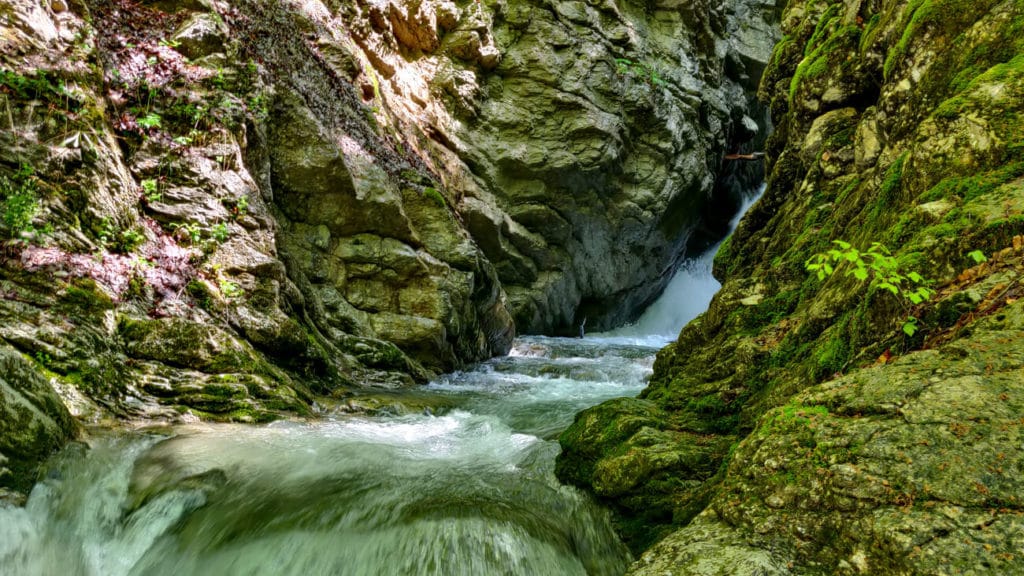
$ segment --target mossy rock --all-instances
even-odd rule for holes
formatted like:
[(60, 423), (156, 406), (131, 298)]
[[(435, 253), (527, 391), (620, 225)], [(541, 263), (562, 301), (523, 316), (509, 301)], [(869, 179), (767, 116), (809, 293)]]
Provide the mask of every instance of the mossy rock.
[(264, 371), (263, 362), (245, 341), (217, 326), (181, 318), (137, 319), (122, 317), (118, 325), (118, 332), (129, 354), (136, 358), (155, 361), (181, 368), (188, 368), (210, 373), (260, 373)]
[(0, 350), (0, 488), (7, 488), (27, 492), (36, 481), (36, 474), (41, 463), (77, 434), (77, 425), (47, 379), (36, 368), (32, 362), (10, 347), (2, 346)]

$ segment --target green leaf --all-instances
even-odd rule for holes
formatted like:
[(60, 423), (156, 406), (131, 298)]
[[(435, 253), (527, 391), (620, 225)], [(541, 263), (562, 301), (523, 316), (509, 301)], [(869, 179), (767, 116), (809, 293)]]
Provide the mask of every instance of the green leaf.
[(860, 258), (859, 251), (853, 250), (844, 254), (845, 259), (850, 262), (857, 262)]
[(968, 257), (970, 257), (977, 264), (979, 264), (987, 261), (989, 259), (985, 255), (983, 251), (979, 250), (975, 250), (968, 253)]
[(924, 300), (917, 292), (912, 292), (907, 294), (907, 298), (914, 304), (919, 304)]
[(880, 253), (880, 254), (891, 255), (891, 251), (884, 245), (878, 242), (873, 242), (870, 251)]
[(917, 318), (910, 317), (902, 326), (902, 331), (908, 335), (906, 336), (913, 337), (918, 330), (917, 323)]
[(916, 272), (911, 271), (906, 275), (912, 282), (916, 283), (920, 283), (924, 281), (924, 279), (921, 275)]
[(830, 264), (826, 263), (823, 264), (823, 265), (825, 273), (829, 275), (833, 274), (834, 270), (834, 269)]
[(832, 243), (837, 245), (843, 250), (847, 250), (851, 248), (851, 244), (847, 242), (840, 240), (833, 240)]
[(899, 295), (899, 289), (894, 285), (887, 282), (881, 282), (878, 287), (882, 289), (888, 290), (895, 295)]

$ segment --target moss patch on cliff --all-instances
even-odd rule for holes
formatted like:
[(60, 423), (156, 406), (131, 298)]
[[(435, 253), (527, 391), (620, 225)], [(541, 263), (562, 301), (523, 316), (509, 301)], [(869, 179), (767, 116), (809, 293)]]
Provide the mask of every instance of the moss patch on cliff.
[[(725, 281), (707, 313), (684, 329), (677, 342), (660, 352), (650, 386), (641, 396), (665, 412), (654, 427), (665, 432), (745, 438), (719, 478), (677, 471), (682, 480), (723, 488), (702, 515), (678, 513), (672, 521), (693, 526), (674, 534), (634, 568), (639, 575), (667, 570), (703, 575), (682, 551), (706, 546), (722, 574), (740, 570), (744, 557), (760, 567), (827, 566), (826, 571), (904, 571), (923, 574), (897, 558), (922, 557), (894, 535), (893, 510), (910, 507), (920, 522), (938, 522), (920, 484), (908, 481), (924, 453), (888, 462), (909, 476), (878, 483), (878, 496), (857, 495), (830, 499), (830, 486), (878, 455), (864, 448), (868, 434), (896, 434), (903, 452), (910, 454), (914, 427), (888, 427), (901, 402), (884, 394), (840, 402), (808, 400), (807, 388), (843, 390), (859, 378), (892, 378), (892, 386), (912, 397), (930, 384), (951, 381), (974, 369), (971, 339), (1002, 327), (968, 328), (976, 317), (1002, 317), (1002, 307), (1015, 303), (1015, 259), (1024, 247), (1024, 175), (1021, 133), (1023, 7), (1012, 3), (920, 0), (874, 4), (791, 2), (784, 31), (787, 41), (777, 47), (760, 92), (771, 99), (779, 128), (772, 145), (771, 178), (764, 197), (716, 257), (715, 268)], [(838, 273), (824, 282), (808, 279), (803, 263), (837, 238), (865, 247), (877, 241), (893, 247), (898, 265), (930, 277), (937, 292), (933, 301), (914, 306)], [(930, 348), (963, 339), (965, 344), (942, 349), (942, 370), (924, 375), (897, 357), (936, 358)], [(942, 418), (985, 421), (984, 408), (962, 400)], [(978, 557), (965, 546), (952, 553), (928, 552), (967, 569)], [(595, 472), (633, 439), (591, 451)], [(654, 497), (615, 501), (624, 515), (639, 514)], [(886, 527), (863, 539), (855, 527), (870, 515)], [(967, 255), (976, 249), (1001, 260), (977, 267)], [(990, 443), (999, 435), (992, 427), (963, 424)], [(899, 330), (906, 317), (918, 317), (919, 332), (910, 338)], [(683, 500), (698, 486), (664, 488)], [(583, 433), (561, 458), (569, 458), (589, 437)], [(607, 424), (617, 418), (611, 407), (597, 411)], [(807, 521), (800, 533), (788, 530), (789, 520)], [(768, 554), (755, 563), (745, 546)], [(577, 481), (593, 487), (600, 481), (596, 475)], [(961, 494), (965, 506), (976, 497), (969, 489)], [(1016, 530), (1009, 514), (1000, 530)], [(893, 476), (881, 463), (871, 473)], [(743, 451), (748, 446), (766, 447), (760, 452)]]

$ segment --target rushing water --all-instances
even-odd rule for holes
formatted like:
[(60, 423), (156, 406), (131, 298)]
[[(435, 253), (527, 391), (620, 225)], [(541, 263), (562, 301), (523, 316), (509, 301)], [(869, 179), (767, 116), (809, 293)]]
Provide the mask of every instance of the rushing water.
[(709, 273), (714, 249), (683, 267), (660, 300), (634, 326), (581, 339), (522, 337), (509, 356), (486, 362), (469, 371), (447, 375), (407, 398), (408, 404), (434, 407), (388, 416), (364, 417), (336, 414), (315, 422), (280, 422), (265, 426), (217, 425), (182, 426), (169, 433), (107, 433), (66, 450), (51, 462), (45, 480), (36, 485), (25, 508), (0, 508), (0, 576), (243, 575), (446, 575), (622, 575), (632, 558), (612, 530), (607, 512), (578, 490), (558, 484), (553, 473), (558, 434), (570, 424), (576, 412), (610, 398), (635, 395), (643, 388), (657, 350), (676, 335), (683, 325), (704, 310), (718, 286)]
[(440, 379), (423, 391), (446, 409), (374, 418), (339, 415), (312, 423), (280, 422), (266, 426), (210, 425), (180, 427), (173, 436), (134, 434), (92, 439), (90, 449), (65, 450), (34, 490), (26, 508), (0, 510), (0, 574), (27, 575), (358, 575), (622, 574), (631, 558), (611, 529), (607, 513), (576, 489), (560, 485), (552, 474), (558, 433), (570, 423), (576, 411), (609, 398), (635, 394), (643, 387), (656, 347), (594, 339), (524, 338), (510, 355)]

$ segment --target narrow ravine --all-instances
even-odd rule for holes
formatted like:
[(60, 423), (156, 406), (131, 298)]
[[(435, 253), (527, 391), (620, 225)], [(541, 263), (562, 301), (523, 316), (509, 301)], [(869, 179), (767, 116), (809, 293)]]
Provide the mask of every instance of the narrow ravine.
[(411, 395), (399, 397), (377, 416), (352, 416), (335, 409), (316, 422), (279, 422), (264, 426), (203, 424), (147, 433), (98, 433), (84, 446), (70, 447), (53, 461), (24, 508), (0, 508), (0, 564), (3, 574), (109, 576), (132, 575), (291, 575), (332, 574), (360, 575), (623, 574), (633, 558), (614, 533), (608, 513), (583, 492), (560, 484), (553, 474), (559, 434), (580, 410), (611, 398), (636, 395), (645, 385), (657, 350), (706, 306), (718, 285), (709, 275), (713, 250), (685, 266), (661, 301), (635, 325), (614, 332), (577, 338), (520, 337), (510, 355), (443, 377)]

